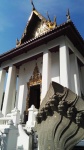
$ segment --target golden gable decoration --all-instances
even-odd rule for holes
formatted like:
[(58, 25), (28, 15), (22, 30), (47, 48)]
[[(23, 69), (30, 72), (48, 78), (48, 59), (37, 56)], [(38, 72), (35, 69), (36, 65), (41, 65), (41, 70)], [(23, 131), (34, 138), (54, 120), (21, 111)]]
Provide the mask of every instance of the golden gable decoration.
[(28, 84), (28, 86), (33, 86), (41, 83), (42, 81), (42, 76), (40, 72), (39, 74), (39, 70), (37, 64), (37, 62), (33, 72), (33, 76), (30, 77)]

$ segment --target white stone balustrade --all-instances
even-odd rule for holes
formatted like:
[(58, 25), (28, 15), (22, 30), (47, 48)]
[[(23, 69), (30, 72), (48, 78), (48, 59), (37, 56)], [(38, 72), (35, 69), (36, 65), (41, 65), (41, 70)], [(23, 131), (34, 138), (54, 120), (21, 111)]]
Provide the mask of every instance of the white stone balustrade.
[(10, 112), (12, 113), (7, 114), (6, 117), (2, 117), (4, 116), (0, 113), (0, 124), (2, 124), (7, 125), (10, 120), (12, 120), (15, 127), (16, 126), (19, 124), (20, 116), (20, 112), (16, 107)]
[(3, 117), (1, 118), (0, 119), (0, 125), (7, 125), (10, 119), (11, 121), (11, 118), (7, 117)]

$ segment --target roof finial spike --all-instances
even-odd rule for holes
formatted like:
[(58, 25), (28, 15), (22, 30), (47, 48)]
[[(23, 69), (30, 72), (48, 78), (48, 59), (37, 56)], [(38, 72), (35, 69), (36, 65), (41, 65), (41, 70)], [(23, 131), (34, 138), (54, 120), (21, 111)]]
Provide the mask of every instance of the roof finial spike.
[(31, 4), (33, 8), (33, 10), (35, 10), (35, 6), (34, 5), (33, 0), (31, 0)]
[(20, 44), (19, 43), (18, 37), (16, 40), (16, 45)]
[(71, 20), (70, 17), (70, 13), (69, 8), (66, 15), (67, 19), (67, 23), (68, 22)]
[(56, 15), (54, 18), (54, 22), (56, 25), (57, 27)]
[(48, 11), (47, 12), (47, 16), (49, 21), (51, 22), (51, 20), (49, 16)]

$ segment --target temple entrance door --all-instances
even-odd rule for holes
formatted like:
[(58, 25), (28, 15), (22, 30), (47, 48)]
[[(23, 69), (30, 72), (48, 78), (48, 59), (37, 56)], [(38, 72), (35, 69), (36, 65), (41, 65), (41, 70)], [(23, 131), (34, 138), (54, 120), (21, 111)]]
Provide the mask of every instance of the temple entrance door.
[(30, 108), (32, 104), (33, 106), (34, 104), (35, 108), (39, 109), (40, 103), (40, 85), (33, 85), (35, 86), (30, 86), (30, 90), (29, 101), (29, 108)]
[(26, 110), (24, 112), (24, 121), (25, 123), (28, 119), (28, 109), (32, 106), (30, 105), (34, 105), (38, 110), (40, 106), (40, 95), (41, 91), (42, 77), (41, 73), (39, 71), (39, 67), (38, 69), (37, 63), (36, 63), (33, 73), (33, 74), (30, 78), (28, 83), (27, 84), (28, 90), (26, 102)]

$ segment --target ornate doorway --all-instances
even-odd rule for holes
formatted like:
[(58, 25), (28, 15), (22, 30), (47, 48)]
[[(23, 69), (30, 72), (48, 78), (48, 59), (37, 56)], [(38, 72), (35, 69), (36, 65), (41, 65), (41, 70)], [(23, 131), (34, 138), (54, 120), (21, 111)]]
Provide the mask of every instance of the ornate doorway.
[(33, 74), (30, 78), (28, 83), (27, 84), (28, 91), (27, 95), (26, 104), (26, 119), (27, 121), (28, 109), (30, 107), (32, 106), (30, 105), (35, 105), (36, 108), (39, 109), (40, 103), (40, 95), (41, 91), (42, 77), (41, 73), (39, 71), (39, 67), (38, 69), (37, 63), (36, 63), (33, 73)]
[(37, 85), (31, 86), (30, 87), (30, 91), (29, 104), (29, 108), (30, 108), (32, 104), (33, 106), (34, 104), (35, 108), (39, 109), (40, 105), (40, 85), (38, 83)]

